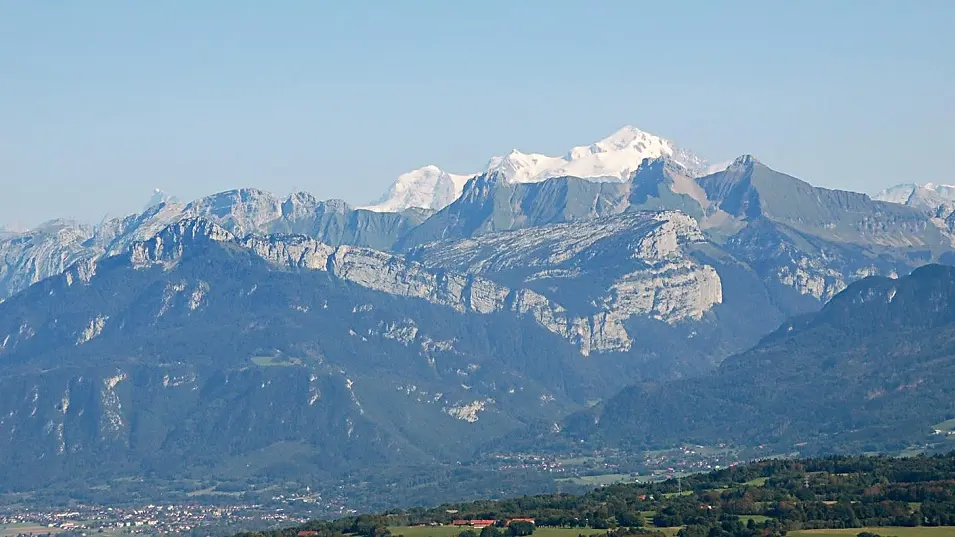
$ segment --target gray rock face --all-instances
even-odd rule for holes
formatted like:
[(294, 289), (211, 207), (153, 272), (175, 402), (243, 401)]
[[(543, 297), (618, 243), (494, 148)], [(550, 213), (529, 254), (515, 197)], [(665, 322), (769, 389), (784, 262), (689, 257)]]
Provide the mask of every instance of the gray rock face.
[[(472, 239), (438, 242), (422, 246), (411, 252), (411, 257), (430, 267), (459, 271), (529, 288), (532, 293), (522, 297), (519, 307), (527, 308), (554, 332), (579, 340), (583, 353), (594, 351), (626, 351), (636, 336), (627, 332), (626, 322), (634, 317), (647, 317), (670, 323), (701, 319), (703, 314), (722, 301), (722, 289), (719, 275), (713, 267), (698, 262), (688, 255), (686, 246), (706, 241), (696, 221), (685, 214), (672, 212), (638, 212), (575, 223), (567, 223), (480, 236)], [(533, 305), (544, 300), (561, 304), (572, 311), (570, 324), (565, 328), (547, 315), (556, 313), (549, 308), (546, 313)], [(573, 289), (574, 281), (588, 281)]]
[(853, 281), (872, 274), (893, 276), (906, 273), (920, 265), (938, 259), (952, 250), (951, 234), (932, 223), (926, 215), (912, 208), (874, 200), (863, 194), (823, 189), (770, 169), (752, 157), (746, 156), (738, 159), (724, 171), (697, 180), (706, 194), (709, 206), (704, 220), (710, 222), (707, 234), (738, 259), (743, 260), (758, 272), (789, 313), (814, 310)]
[[(562, 225), (489, 236), (484, 240), (465, 241), (452, 247), (432, 246), (430, 251), (444, 254), (431, 256), (423, 250), (418, 253), (423, 262), (371, 249), (344, 245), (335, 247), (304, 237), (249, 236), (239, 239), (219, 225), (200, 219), (184, 220), (167, 228), (150, 240), (132, 245), (128, 261), (139, 269), (155, 265), (174, 266), (184, 253), (184, 245), (197, 239), (238, 244), (277, 267), (326, 271), (335, 278), (392, 295), (417, 298), (461, 312), (490, 313), (508, 310), (531, 318), (547, 330), (574, 343), (582, 353), (628, 351), (635, 338), (624, 325), (634, 316), (646, 316), (669, 323), (698, 319), (722, 299), (720, 280), (714, 268), (694, 261), (682, 250), (683, 245), (705, 241), (694, 220), (681, 213), (636, 213), (587, 222), (581, 226)], [(614, 269), (621, 272), (590, 298), (591, 307), (576, 310), (561, 303), (563, 295), (545, 291), (547, 278), (565, 279), (568, 274), (581, 275), (617, 261), (623, 261)], [(521, 270), (530, 266), (536, 270), (510, 288), (492, 279), (511, 269)], [(481, 252), (500, 251), (504, 256), (482, 262), (473, 258)], [(70, 280), (82, 280), (78, 266), (70, 271)], [(619, 249), (621, 240), (628, 242), (625, 250)], [(84, 273), (96, 270), (82, 265)]]
[(0, 298), (4, 298), (42, 279), (62, 272), (72, 264), (95, 255), (85, 244), (92, 235), (92, 229), (75, 222), (59, 220), (43, 224), (34, 230), (18, 233), (9, 233), (4, 236), (0, 235)]

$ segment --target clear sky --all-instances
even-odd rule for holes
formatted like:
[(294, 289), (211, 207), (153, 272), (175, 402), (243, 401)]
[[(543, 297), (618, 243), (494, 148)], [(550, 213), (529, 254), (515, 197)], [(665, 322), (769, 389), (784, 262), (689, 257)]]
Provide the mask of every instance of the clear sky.
[(139, 210), (156, 186), (185, 199), (242, 186), (255, 186), (283, 195), (295, 189), (360, 203), (379, 197), (398, 174), (431, 163), (458, 174), (480, 170), (489, 157), (512, 149), (560, 155), (572, 146), (590, 143), (628, 123), (670, 139), (716, 162), (750, 152), (770, 166), (819, 185), (872, 192), (894, 182), (955, 182), (955, 1), (691, 1), (429, 0), (247, 2), (235, 0), (140, 2), (101, 0), (94, 2), (0, 2), (0, 223), (30, 225), (60, 215), (92, 220)]

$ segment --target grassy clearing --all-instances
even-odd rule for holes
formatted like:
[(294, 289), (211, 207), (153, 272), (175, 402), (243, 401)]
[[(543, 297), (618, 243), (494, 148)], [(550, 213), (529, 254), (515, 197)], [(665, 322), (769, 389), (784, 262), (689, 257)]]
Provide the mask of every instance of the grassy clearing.
[(21, 534), (31, 534), (36, 535), (41, 534), (54, 533), (58, 531), (58, 530), (44, 526), (31, 524), (10, 524), (8, 525), (0, 525), (0, 537), (12, 537)]
[[(405, 537), (456, 537), (468, 528), (450, 526), (422, 527), (395, 526), (389, 528), (393, 535), (402, 535)], [(585, 528), (558, 528), (543, 527), (535, 529), (534, 537), (577, 537), (581, 534), (587, 535), (596, 534), (605, 534), (607, 530), (596, 530)]]
[(299, 365), (303, 364), (301, 360), (297, 358), (290, 358), (280, 355), (278, 356), (256, 356), (251, 358), (251, 361), (255, 364), (261, 367), (286, 367)]
[(874, 533), (888, 537), (955, 537), (955, 527), (951, 526), (945, 526), (941, 527), (876, 527), (860, 528), (813, 530), (799, 530), (788, 532), (788, 537), (819, 537), (854, 536), (861, 532), (865, 531)]
[[(449, 526), (425, 527), (394, 526), (389, 528), (394, 536), (402, 535), (406, 537), (456, 537), (468, 528)], [(586, 536), (595, 535), (605, 535), (607, 531), (587, 528), (564, 528), (538, 527), (534, 533), (534, 537), (577, 537), (582, 534)], [(651, 528), (660, 531), (670, 537), (674, 537), (679, 531), (681, 527)]]
[(230, 492), (220, 491), (216, 490), (217, 485), (214, 485), (205, 489), (193, 491), (188, 493), (187, 496), (191, 497), (206, 496), (226, 496), (237, 497), (241, 496), (244, 492)]
[(947, 432), (948, 431), (955, 431), (955, 419), (951, 419), (934, 425), (934, 429), (935, 429)]
[(559, 481), (576, 485), (591, 486), (595, 487), (609, 485), (619, 483), (625, 483), (634, 482), (637, 480), (628, 474), (603, 474), (605, 475), (585, 476), (571, 478), (561, 479)]
[(745, 482), (744, 485), (761, 487), (765, 485), (768, 480), (768, 477), (759, 477), (761, 478), (756, 478), (752, 480)]

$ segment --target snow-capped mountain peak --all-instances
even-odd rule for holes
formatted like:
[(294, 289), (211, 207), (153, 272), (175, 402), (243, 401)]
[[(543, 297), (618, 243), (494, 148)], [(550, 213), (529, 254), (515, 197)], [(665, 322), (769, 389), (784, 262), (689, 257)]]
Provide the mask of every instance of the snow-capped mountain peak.
[(445, 172), (433, 165), (428, 165), (399, 176), (388, 191), (376, 204), (360, 208), (380, 212), (397, 212), (414, 207), (418, 208), (438, 210), (448, 205), (460, 196), (465, 184), (474, 175), (464, 175), (452, 174)]
[(881, 191), (873, 196), (874, 200), (900, 204), (915, 208), (934, 216), (945, 218), (955, 211), (955, 185), (937, 184), (932, 182), (921, 185), (913, 183), (895, 185)]
[(591, 145), (575, 147), (568, 153), (567, 160), (574, 160), (598, 153), (603, 153), (633, 149), (648, 149), (656, 145), (659, 152), (664, 153), (669, 142), (632, 126), (626, 125), (609, 136)]
[[(537, 153), (525, 153), (515, 148), (503, 156), (491, 157), (483, 173), (500, 173), (508, 183), (527, 183), (540, 182), (554, 177), (571, 176), (598, 181), (626, 181), (644, 159), (666, 157), (685, 167), (696, 176), (708, 168), (706, 161), (694, 154), (678, 147), (674, 143), (627, 124), (608, 136), (590, 145), (573, 147), (562, 156), (553, 156)], [(442, 171), (435, 166), (427, 166), (400, 176), (378, 203), (364, 208), (377, 211), (398, 211), (413, 207), (440, 210), (458, 198), (467, 179), (477, 174), (455, 176)]]

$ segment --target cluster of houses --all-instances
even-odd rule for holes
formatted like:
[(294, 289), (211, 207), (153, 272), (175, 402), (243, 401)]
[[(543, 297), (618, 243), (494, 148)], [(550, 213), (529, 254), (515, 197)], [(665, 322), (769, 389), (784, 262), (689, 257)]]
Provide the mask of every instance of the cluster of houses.
[[(470, 527), (477, 529), (482, 529), (497, 524), (498, 520), (487, 519), (489, 520), (454, 520), (452, 523), (453, 526)], [(505, 526), (509, 526), (514, 522), (525, 522), (535, 524), (535, 518), (514, 518), (505, 520)]]

